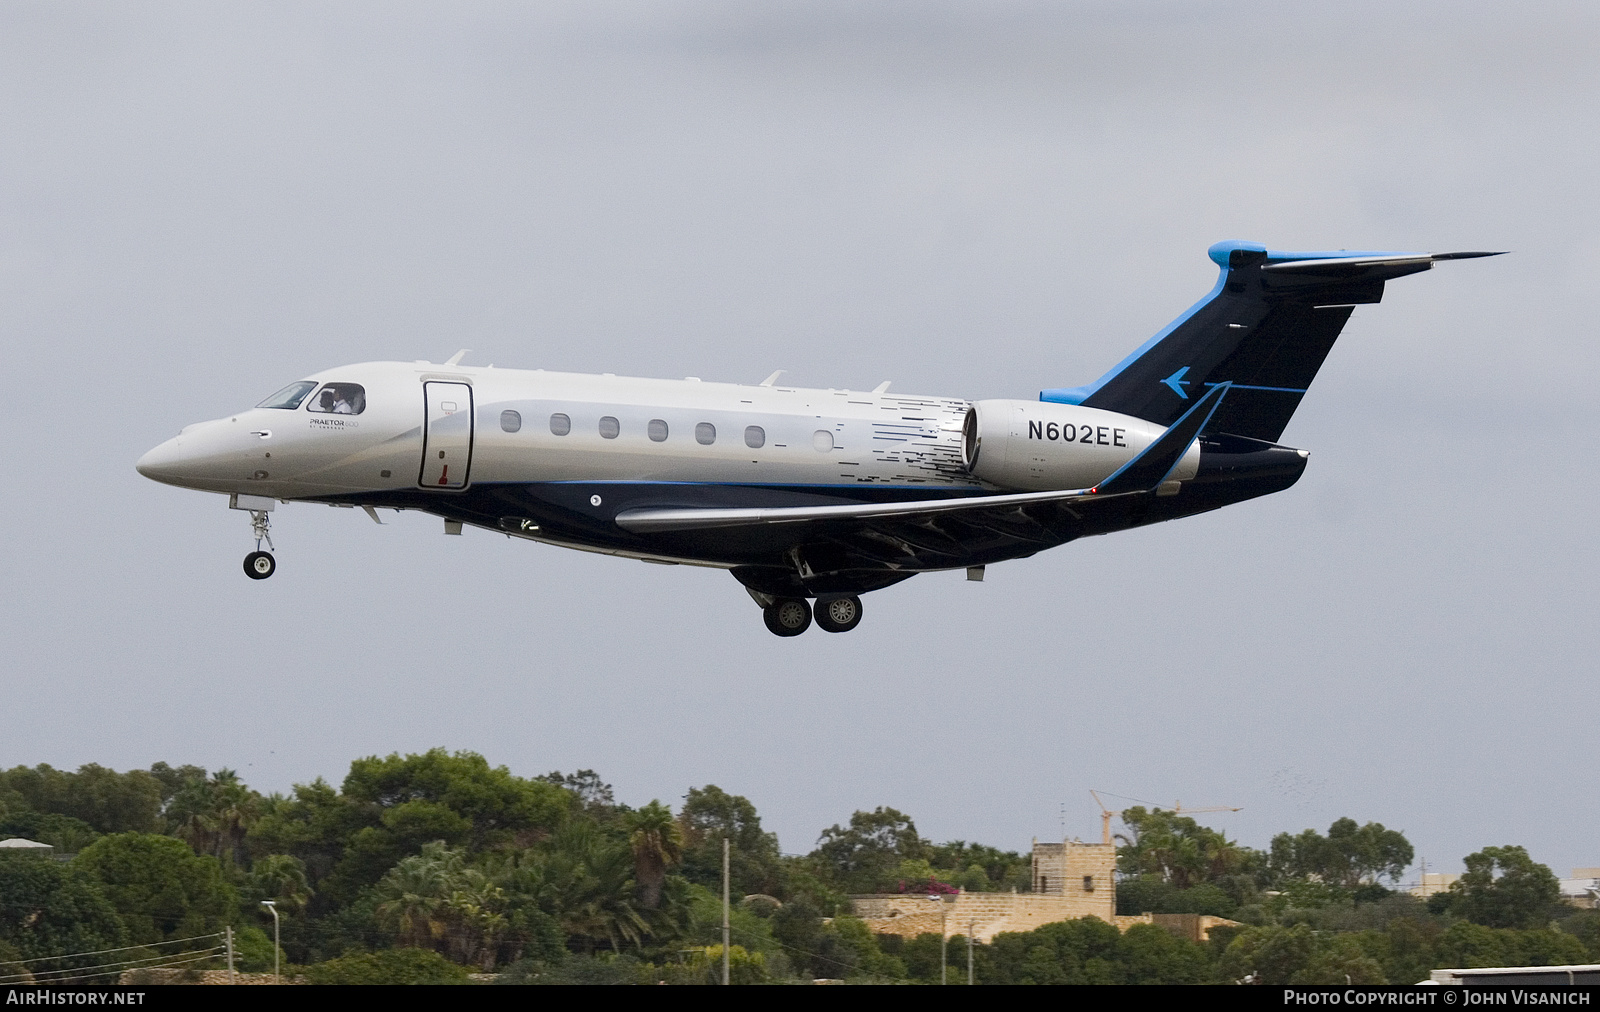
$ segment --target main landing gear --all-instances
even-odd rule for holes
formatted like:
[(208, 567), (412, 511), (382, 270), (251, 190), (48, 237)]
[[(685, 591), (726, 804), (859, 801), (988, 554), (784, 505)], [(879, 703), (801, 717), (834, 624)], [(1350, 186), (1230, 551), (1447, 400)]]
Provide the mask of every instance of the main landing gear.
[(243, 567), (247, 576), (255, 580), (263, 580), (272, 576), (276, 568), (275, 559), (271, 552), (260, 550), (262, 541), (265, 541), (269, 549), (274, 549), (269, 533), (270, 525), (269, 514), (264, 510), (250, 510), (252, 531), (256, 539), (256, 550), (245, 557)]
[[(776, 635), (783, 637), (797, 636), (809, 629), (813, 619), (813, 609), (809, 602), (800, 598), (777, 598), (763, 608), (763, 618), (768, 629)], [(859, 624), (862, 616), (862, 605), (858, 596), (845, 596), (819, 602), (815, 608), (815, 623), (825, 631), (832, 633), (848, 632)]]

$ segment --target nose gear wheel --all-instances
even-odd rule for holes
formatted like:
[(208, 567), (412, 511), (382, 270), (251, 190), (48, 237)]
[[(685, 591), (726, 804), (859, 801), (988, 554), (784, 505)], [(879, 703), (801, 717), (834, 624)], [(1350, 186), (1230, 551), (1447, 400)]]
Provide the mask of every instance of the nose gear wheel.
[(256, 540), (256, 550), (245, 557), (243, 565), (246, 575), (255, 580), (263, 580), (273, 575), (276, 567), (275, 559), (271, 552), (261, 550), (261, 545), (264, 540), (269, 549), (276, 550), (270, 537), (270, 514), (264, 510), (250, 510), (252, 532)]
[(779, 598), (762, 610), (766, 627), (777, 636), (788, 637), (800, 635), (812, 624), (812, 612), (809, 603), (803, 599), (793, 598)]

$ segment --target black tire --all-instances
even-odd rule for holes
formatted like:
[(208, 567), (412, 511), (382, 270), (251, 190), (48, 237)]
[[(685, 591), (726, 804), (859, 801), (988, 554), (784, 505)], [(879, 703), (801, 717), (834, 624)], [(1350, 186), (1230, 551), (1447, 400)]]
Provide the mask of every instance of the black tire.
[(806, 631), (812, 623), (812, 613), (809, 603), (803, 599), (791, 598), (777, 600), (762, 611), (766, 627), (774, 634), (783, 637), (797, 636)]
[(851, 596), (831, 599), (825, 602), (820, 602), (814, 607), (816, 624), (825, 631), (832, 633), (841, 633), (851, 631), (860, 623), (862, 616), (862, 606), (859, 597)]
[(276, 568), (275, 559), (271, 553), (260, 551), (255, 551), (246, 556), (243, 565), (246, 575), (255, 580), (263, 580), (272, 576)]

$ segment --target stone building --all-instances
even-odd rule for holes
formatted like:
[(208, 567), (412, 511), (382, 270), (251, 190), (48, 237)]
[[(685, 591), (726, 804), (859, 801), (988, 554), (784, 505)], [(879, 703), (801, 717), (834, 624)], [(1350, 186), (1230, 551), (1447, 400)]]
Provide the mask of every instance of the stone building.
[(1115, 845), (1077, 842), (1033, 843), (1031, 893), (968, 892), (935, 898), (922, 894), (873, 894), (852, 897), (853, 914), (865, 921), (874, 932), (911, 938), (923, 933), (968, 935), (985, 944), (1001, 932), (1029, 931), (1049, 923), (1094, 916), (1123, 929), (1133, 923), (1150, 923), (1152, 916), (1124, 917), (1116, 916)]

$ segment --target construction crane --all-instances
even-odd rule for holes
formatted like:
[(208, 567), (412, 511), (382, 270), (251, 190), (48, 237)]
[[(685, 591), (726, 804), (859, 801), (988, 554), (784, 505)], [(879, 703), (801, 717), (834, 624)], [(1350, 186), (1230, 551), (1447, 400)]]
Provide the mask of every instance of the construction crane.
[[(1097, 791), (1091, 789), (1090, 792), (1100, 809), (1102, 816), (1102, 843), (1108, 846), (1113, 842), (1110, 827), (1113, 818), (1121, 816), (1123, 810), (1111, 810), (1105, 805)], [(1243, 809), (1239, 807), (1225, 806), (1213, 806), (1184, 808), (1178, 800), (1171, 810), (1176, 814), (1194, 814), (1216, 812), (1237, 812)], [(1154, 802), (1141, 802), (1158, 807)], [(1141, 799), (1128, 798), (1137, 801)]]

